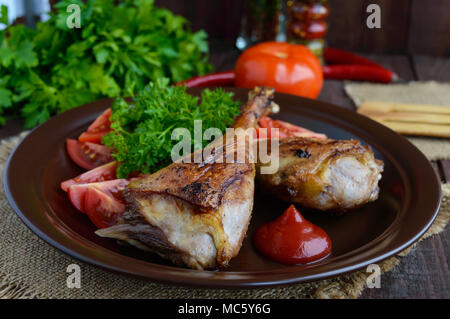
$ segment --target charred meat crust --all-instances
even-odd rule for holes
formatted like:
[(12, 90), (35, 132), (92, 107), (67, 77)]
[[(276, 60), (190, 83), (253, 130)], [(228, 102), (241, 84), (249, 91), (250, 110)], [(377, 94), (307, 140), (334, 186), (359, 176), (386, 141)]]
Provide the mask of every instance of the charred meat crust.
[(327, 139), (327, 140), (312, 138), (286, 138), (280, 140), (279, 146), (283, 148), (283, 152), (288, 152), (291, 150), (294, 155), (300, 149), (304, 152), (310, 154), (306, 157), (308, 158), (312, 157), (308, 150), (312, 150), (316, 149), (320, 152), (323, 152), (325, 146), (331, 147), (336, 154), (339, 154), (339, 152), (343, 152), (351, 150), (356, 150), (360, 152), (364, 152), (370, 149), (366, 146), (364, 146), (357, 140), (337, 140)]
[[(364, 156), (368, 153), (373, 156), (373, 153), (370, 147), (363, 145), (357, 140), (337, 140), (327, 139), (327, 140), (312, 138), (284, 138), (279, 141), (280, 158), (290, 155), (303, 159), (307, 163), (311, 163), (311, 165), (317, 165), (317, 160), (322, 157), (331, 158), (337, 157), (346, 153), (351, 153), (356, 156), (360, 155)], [(268, 152), (270, 153), (272, 144), (268, 143)], [(376, 160), (379, 165), (383, 166), (382, 161)]]
[[(378, 183), (383, 167), (383, 162), (374, 158), (373, 153), (369, 147), (362, 145), (358, 140), (324, 140), (312, 138), (286, 138), (279, 141), (279, 149), (280, 167), (277, 173), (269, 175), (259, 175), (258, 179), (263, 190), (273, 193), (279, 198), (286, 201), (293, 202), (308, 208), (333, 212), (343, 212), (355, 209), (377, 198), (379, 190)], [(341, 167), (344, 157), (347, 164), (354, 163), (358, 166), (358, 171), (347, 171), (340, 177), (341, 183), (334, 180), (329, 180), (331, 171), (338, 172), (332, 168)], [(347, 188), (352, 183), (359, 186), (358, 190), (354, 187)], [(358, 174), (362, 174), (363, 180), (355, 179)]]
[(207, 212), (216, 209), (221, 206), (223, 197), (228, 188), (235, 181), (254, 170), (253, 165), (249, 164), (236, 164), (214, 163), (202, 166), (199, 164), (176, 163), (156, 173), (148, 178), (130, 183), (124, 193), (125, 200), (134, 196), (144, 197), (156, 193), (171, 195), (183, 200), (192, 205), (196, 206), (199, 212)]

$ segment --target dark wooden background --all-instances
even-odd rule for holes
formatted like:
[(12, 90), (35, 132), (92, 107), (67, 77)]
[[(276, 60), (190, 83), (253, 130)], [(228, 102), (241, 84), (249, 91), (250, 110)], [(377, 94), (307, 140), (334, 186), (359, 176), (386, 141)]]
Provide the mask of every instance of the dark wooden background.
[[(450, 0), (329, 0), (331, 14), (328, 20), (329, 28), (327, 39), (330, 46), (357, 51), (373, 53), (400, 53), (433, 55), (437, 56), (450, 55)], [(238, 34), (241, 19), (247, 0), (156, 0), (156, 4), (184, 16), (191, 21), (194, 30), (203, 29), (207, 31), (211, 38), (217, 38), (229, 42), (233, 42)], [(370, 3), (375, 3), (381, 6), (381, 29), (367, 29), (366, 24), (366, 8)]]

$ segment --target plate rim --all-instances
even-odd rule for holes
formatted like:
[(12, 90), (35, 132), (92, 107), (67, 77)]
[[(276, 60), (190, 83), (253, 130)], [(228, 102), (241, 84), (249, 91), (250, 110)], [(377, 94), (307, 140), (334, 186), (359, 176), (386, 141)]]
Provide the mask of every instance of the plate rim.
[[(413, 236), (388, 252), (355, 264), (324, 272), (307, 276), (300, 276), (294, 272), (281, 275), (276, 275), (269, 281), (262, 281), (243, 279), (226, 279), (227, 275), (222, 278), (203, 278), (199, 281), (198, 276), (189, 277), (188, 273), (198, 271), (179, 267), (162, 265), (126, 256), (99, 246), (109, 253), (151, 265), (157, 268), (153, 275), (143, 274), (106, 263), (87, 256), (78, 250), (74, 251), (74, 247), (66, 247), (60, 237), (66, 235), (61, 232), (57, 232), (55, 227), (52, 234), (48, 234), (42, 227), (38, 227), (20, 208), (11, 191), (9, 178), (11, 163), (16, 153), (30, 136), (35, 132), (56, 122), (62, 117), (68, 117), (83, 110), (87, 110), (97, 105), (111, 103), (113, 99), (107, 98), (83, 105), (55, 116), (34, 129), (12, 150), (4, 167), (3, 178), (3, 185), (6, 197), (11, 206), (25, 225), (39, 237), (54, 247), (68, 255), (82, 261), (103, 269), (152, 281), (175, 285), (212, 288), (257, 288), (273, 286), (278, 286), (309, 282), (326, 279), (361, 269), (370, 264), (377, 263), (395, 255), (408, 247), (418, 240), (430, 227), (438, 214), (441, 202), (441, 188), (440, 183), (429, 162), (419, 150), (403, 136), (378, 123), (355, 112), (330, 103), (276, 92), (276, 97), (282, 96), (286, 98), (315, 104), (327, 108), (338, 108), (338, 118), (348, 124), (348, 117), (358, 119), (391, 135), (394, 134), (415, 150), (417, 156), (428, 163), (427, 170), (432, 172), (431, 182), (437, 186), (435, 196), (439, 200), (434, 202), (434, 212), (426, 224)], [(181, 278), (158, 277), (160, 267), (164, 271), (174, 272), (181, 274)], [(222, 272), (201, 271), (202, 273), (225, 274), (231, 275), (239, 272)], [(233, 88), (230, 90), (235, 92), (240, 90), (248, 92), (248, 89)], [(205, 88), (189, 89), (190, 92), (199, 92)], [(391, 225), (374, 240), (383, 235), (392, 225)], [(82, 240), (94, 243), (79, 235)], [(371, 242), (358, 248), (358, 250), (371, 243)], [(83, 251), (86, 247), (79, 247)], [(367, 130), (362, 129), (360, 133)], [(257, 270), (251, 273), (258, 273)]]

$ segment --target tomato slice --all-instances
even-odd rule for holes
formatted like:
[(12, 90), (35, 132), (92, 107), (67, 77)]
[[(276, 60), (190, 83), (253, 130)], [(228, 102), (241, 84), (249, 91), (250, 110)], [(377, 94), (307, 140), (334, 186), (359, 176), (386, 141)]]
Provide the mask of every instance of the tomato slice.
[(100, 228), (104, 228), (112, 226), (116, 224), (119, 217), (125, 210), (125, 205), (111, 195), (110, 195), (93, 184), (89, 184), (86, 191), (84, 198), (84, 208), (86, 213), (94, 225)]
[[(261, 118), (259, 122), (260, 128), (257, 129), (257, 134), (259, 139), (281, 138), (289, 137), (291, 132), (286, 128), (281, 126), (281, 125), (274, 120), (269, 117), (266, 116)], [(272, 128), (278, 128), (278, 134), (277, 136), (273, 136)]]
[(113, 161), (110, 150), (105, 146), (98, 144), (87, 142), (80, 142), (76, 140), (72, 139), (66, 139), (66, 148), (69, 155), (72, 160), (79, 166), (87, 170), (91, 170), (97, 167)]
[(264, 116), (260, 118), (259, 123), (260, 127), (266, 128), (270, 128), (273, 127), (273, 119), (267, 116)]
[(94, 143), (101, 144), (101, 140), (103, 136), (110, 132), (111, 131), (95, 132), (88, 132), (86, 131), (81, 134), (78, 139), (81, 142), (90, 142)]
[(72, 204), (81, 212), (86, 213), (85, 200), (86, 193), (88, 188), (92, 186), (110, 196), (116, 199), (120, 202), (122, 199), (122, 192), (124, 188), (129, 184), (129, 180), (125, 179), (116, 179), (113, 180), (102, 182), (82, 184), (76, 184), (69, 186), (67, 190), (69, 198)]
[(309, 137), (323, 139), (327, 139), (327, 136), (325, 134), (317, 133), (307, 129), (284, 121), (271, 119), (270, 117), (265, 116), (260, 119), (259, 124), (261, 128), (267, 128), (267, 133), (263, 130), (257, 130), (258, 134), (258, 138), (271, 138), (271, 128), (279, 128), (279, 138), (292, 137)]
[(109, 129), (110, 129), (110, 118), (112, 114), (112, 109), (108, 108), (88, 127), (87, 131), (90, 132), (96, 132), (103, 131)]
[(94, 143), (101, 144), (102, 137), (111, 131), (110, 124), (111, 126), (110, 117), (113, 111), (109, 108), (103, 112), (88, 128), (88, 129), (79, 136), (78, 141), (83, 142), (90, 142)]
[(71, 179), (65, 181), (61, 183), (61, 187), (66, 193), (69, 187), (76, 184), (81, 184), (99, 182), (117, 179), (116, 174), (117, 164), (118, 163), (114, 161), (98, 167), (88, 171)]

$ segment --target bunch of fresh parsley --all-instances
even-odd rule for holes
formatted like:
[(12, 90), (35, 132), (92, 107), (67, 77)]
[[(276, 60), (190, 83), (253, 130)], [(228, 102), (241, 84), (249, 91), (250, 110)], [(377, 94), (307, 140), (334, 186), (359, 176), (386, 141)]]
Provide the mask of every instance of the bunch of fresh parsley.
[[(0, 32), (0, 125), (5, 124), (6, 115), (20, 112), (25, 119), (25, 127), (31, 128), (45, 121), (52, 115), (103, 97), (131, 96), (135, 92), (141, 90), (148, 82), (165, 76), (173, 83), (210, 71), (211, 66), (207, 61), (208, 46), (205, 31), (191, 32), (188, 23), (183, 17), (174, 15), (168, 10), (154, 7), (153, 0), (128, 0), (119, 2), (112, 0), (89, 0), (85, 3), (79, 0), (59, 1), (55, 6), (57, 10), (47, 22), (37, 24), (36, 30), (21, 25), (11, 26)], [(81, 28), (69, 29), (66, 22), (71, 13), (66, 11), (68, 6), (75, 3), (79, 5), (81, 10)], [(0, 12), (0, 23), (8, 24), (6, 7), (2, 6)]]
[(134, 102), (130, 104), (120, 98), (116, 100), (112, 107), (111, 125), (112, 131), (103, 137), (102, 142), (113, 150), (113, 157), (119, 162), (117, 173), (118, 178), (126, 178), (132, 172), (151, 173), (171, 163), (171, 150), (178, 140), (172, 140), (172, 133), (175, 128), (186, 128), (191, 133), (191, 150), (206, 146), (209, 141), (204, 140), (201, 145), (194, 145), (194, 120), (202, 120), (202, 132), (209, 128), (218, 128), (223, 133), (227, 127), (231, 125), (235, 116), (239, 114), (239, 102), (233, 100), (233, 94), (219, 89), (212, 90), (206, 89), (202, 92), (200, 99), (187, 93), (185, 87), (179, 87), (169, 86), (169, 79), (160, 79), (147, 85), (134, 99)]

